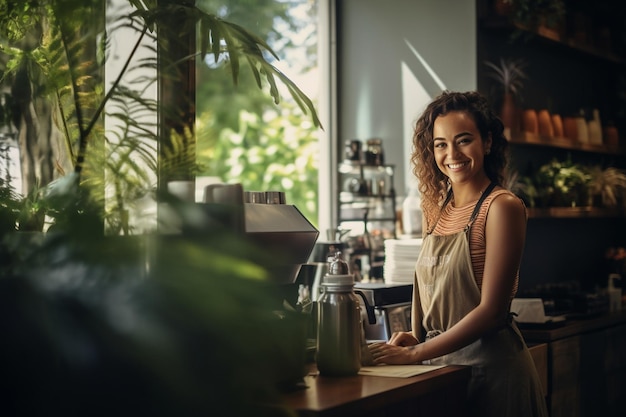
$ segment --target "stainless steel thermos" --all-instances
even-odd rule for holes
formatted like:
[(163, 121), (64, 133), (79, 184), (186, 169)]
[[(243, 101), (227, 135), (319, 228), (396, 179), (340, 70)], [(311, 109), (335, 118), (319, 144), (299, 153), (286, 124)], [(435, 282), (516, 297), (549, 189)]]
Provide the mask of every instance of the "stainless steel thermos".
[(354, 276), (350, 274), (347, 263), (341, 259), (341, 252), (338, 252), (330, 263), (328, 272), (324, 277), (322, 283), (322, 293), (318, 301), (317, 352), (316, 360), (318, 369), (321, 375), (336, 376), (347, 376), (357, 374), (361, 366), (361, 344), (362, 340), (361, 307), (354, 291)]

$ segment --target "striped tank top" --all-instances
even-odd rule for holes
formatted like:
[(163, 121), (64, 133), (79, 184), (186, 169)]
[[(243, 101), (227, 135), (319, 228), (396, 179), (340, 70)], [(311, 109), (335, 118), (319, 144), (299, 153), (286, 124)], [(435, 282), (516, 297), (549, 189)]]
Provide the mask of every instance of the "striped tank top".
[[(485, 230), (487, 214), (491, 203), (493, 199), (502, 194), (513, 194), (509, 191), (504, 189), (499, 189), (492, 192), (484, 201), (472, 226), (470, 232), (469, 241), (471, 260), (478, 288), (482, 291), (483, 271), (484, 273), (486, 247)], [(452, 203), (448, 203), (444, 208), (438, 221), (433, 231), (433, 235), (448, 235), (461, 232), (466, 226), (478, 200), (477, 200), (460, 207), (454, 207)], [(513, 299), (517, 292), (519, 284), (519, 270), (518, 270), (510, 298)]]

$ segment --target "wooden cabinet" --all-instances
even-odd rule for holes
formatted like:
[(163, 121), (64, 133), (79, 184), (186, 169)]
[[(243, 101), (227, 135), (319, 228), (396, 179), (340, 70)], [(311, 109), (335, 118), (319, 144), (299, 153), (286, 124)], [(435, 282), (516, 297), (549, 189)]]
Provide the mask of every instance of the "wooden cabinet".
[(523, 331), (525, 338), (529, 342), (540, 340), (547, 343), (548, 374), (547, 401), (551, 417), (622, 417), (625, 411), (623, 399), (626, 398), (626, 326), (626, 313), (614, 313), (594, 319), (578, 321), (556, 330), (534, 331)]
[(529, 346), (529, 350), (536, 368), (542, 387), (543, 396), (547, 396), (548, 390), (548, 346), (544, 342), (539, 344)]
[(626, 363), (615, 354), (626, 351), (626, 324), (612, 328), (600, 330), (570, 337), (550, 343), (551, 377), (550, 408), (552, 417), (590, 417), (597, 416), (616, 417), (623, 416), (625, 411), (623, 401), (626, 390)]
[(626, 326), (619, 326), (619, 327), (608, 329), (605, 334), (606, 340), (606, 348), (604, 354), (604, 368), (606, 372), (606, 389), (605, 394), (608, 405), (607, 415), (613, 416), (624, 415), (625, 411), (626, 387)]
[(581, 394), (580, 390), (581, 386), (580, 375), (580, 336), (574, 336), (569, 338), (550, 343), (549, 356), (551, 367), (548, 402), (551, 417), (580, 417), (580, 412)]

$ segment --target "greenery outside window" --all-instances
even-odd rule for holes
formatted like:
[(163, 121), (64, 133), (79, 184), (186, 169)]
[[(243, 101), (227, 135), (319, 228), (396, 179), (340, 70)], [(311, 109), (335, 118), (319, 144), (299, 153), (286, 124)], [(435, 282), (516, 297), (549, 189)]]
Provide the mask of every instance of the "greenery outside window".
[[(196, 125), (198, 174), (196, 178), (197, 199), (202, 198), (202, 187), (212, 182), (241, 183), (245, 191), (285, 191), (288, 204), (294, 204), (313, 224), (318, 225), (318, 174), (320, 163), (320, 129), (312, 123), (310, 115), (303, 113), (286, 92), (281, 92), (281, 103), (277, 106), (266, 92), (268, 86), (259, 89), (251, 72), (241, 69), (239, 82), (235, 86), (230, 79), (230, 72), (223, 69), (231, 64), (227, 59), (216, 63), (210, 55), (204, 60), (197, 60), (196, 73)], [(218, 11), (220, 17), (238, 24), (265, 38), (281, 60), (266, 57), (297, 84), (317, 106), (320, 89), (318, 59), (319, 36), (318, 29), (318, 0), (254, 0), (243, 2), (236, 0), (198, 0), (198, 4), (207, 9)]]

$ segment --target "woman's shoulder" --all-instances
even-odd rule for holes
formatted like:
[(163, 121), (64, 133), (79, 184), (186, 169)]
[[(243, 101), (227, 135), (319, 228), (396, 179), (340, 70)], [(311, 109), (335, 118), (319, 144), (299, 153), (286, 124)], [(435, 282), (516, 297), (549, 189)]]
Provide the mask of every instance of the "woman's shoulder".
[(526, 208), (522, 199), (509, 190), (498, 186), (487, 198), (486, 210), (490, 213), (495, 212), (504, 215), (522, 215), (526, 216)]

